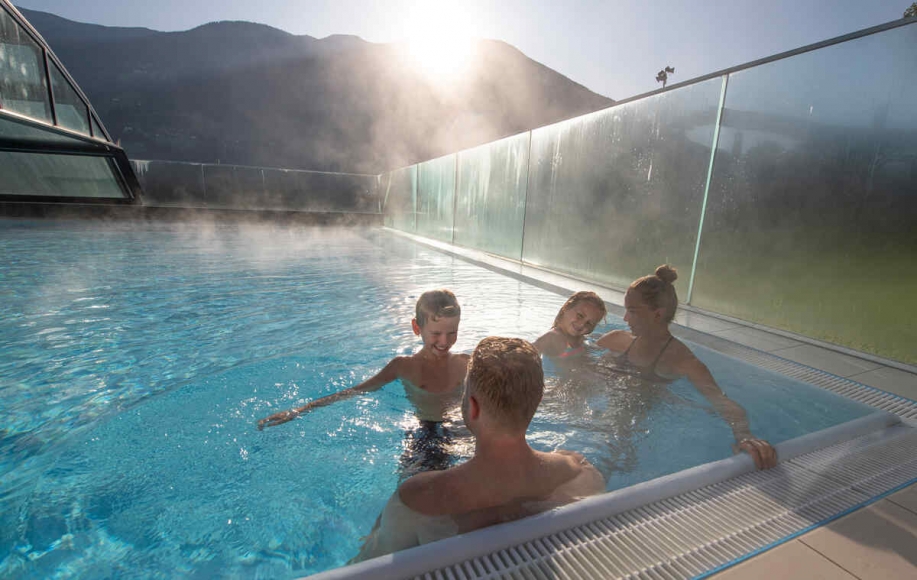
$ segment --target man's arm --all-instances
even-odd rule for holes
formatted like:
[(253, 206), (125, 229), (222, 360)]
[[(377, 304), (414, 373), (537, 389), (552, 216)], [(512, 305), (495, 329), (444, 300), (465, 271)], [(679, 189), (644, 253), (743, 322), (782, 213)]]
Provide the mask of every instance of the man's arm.
[(580, 471), (574, 478), (559, 487), (551, 496), (559, 499), (568, 498), (567, 501), (574, 501), (581, 498), (606, 492), (606, 483), (604, 477), (582, 454), (558, 449), (555, 453), (566, 455), (578, 464)]
[(355, 386), (315, 400), (297, 408), (276, 413), (258, 421), (258, 429), (261, 430), (265, 427), (270, 427), (282, 424), (316, 408), (328, 405), (341, 400), (347, 399), (360, 394), (377, 390), (386, 384), (395, 380), (401, 376), (403, 361), (403, 357), (395, 357), (384, 368), (372, 377)]
[(356, 563), (419, 545), (419, 541), (416, 528), (411, 519), (411, 513), (402, 503), (396, 490), (377, 519), (370, 533), (366, 536), (358, 554), (350, 560), (348, 564)]

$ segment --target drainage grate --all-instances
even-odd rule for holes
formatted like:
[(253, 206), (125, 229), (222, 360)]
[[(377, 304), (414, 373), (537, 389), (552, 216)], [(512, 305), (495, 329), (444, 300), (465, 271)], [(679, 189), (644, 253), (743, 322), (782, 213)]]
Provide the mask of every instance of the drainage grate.
[(917, 402), (877, 389), (804, 365), (718, 337), (691, 329), (679, 327), (677, 334), (681, 338), (698, 342), (721, 353), (758, 367), (805, 382), (883, 411), (890, 412), (904, 419), (917, 419)]
[[(549, 534), (550, 516), (540, 521), (544, 535), (527, 531), (529, 542), (512, 532), (518, 543), (494, 550), (514, 542), (493, 527), (374, 560), (316, 575), (324, 579), (360, 578), (434, 580), (483, 580), (487, 579), (568, 580), (623, 578), (655, 580), (703, 577), (858, 508), (917, 481), (917, 430), (906, 422), (884, 427), (875, 423), (877, 418), (865, 418), (866, 434), (785, 460), (772, 470), (750, 472), (629, 509), (581, 525), (563, 526), (565, 530)], [(917, 402), (711, 335), (679, 326), (677, 335), (758, 367), (800, 380), (907, 420), (917, 420)], [(539, 284), (538, 279), (512, 272), (513, 276)], [(465, 560), (457, 550), (461, 545), (463, 555), (482, 554)], [(478, 260), (435, 247), (473, 262)], [(440, 566), (450, 560), (458, 563)]]
[(591, 579), (624, 578), (670, 579), (702, 576), (838, 516), (917, 479), (917, 430), (901, 424), (786, 461), (772, 470), (747, 474), (558, 533), (414, 577), (421, 580), (548, 579)]

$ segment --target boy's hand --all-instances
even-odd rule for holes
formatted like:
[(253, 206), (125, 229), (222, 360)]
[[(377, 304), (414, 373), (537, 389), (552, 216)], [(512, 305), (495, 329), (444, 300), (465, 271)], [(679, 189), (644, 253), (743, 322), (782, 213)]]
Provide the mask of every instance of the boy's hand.
[(259, 431), (263, 429), (265, 426), (269, 427), (282, 424), (292, 420), (298, 417), (300, 413), (294, 410), (289, 410), (276, 413), (266, 418), (259, 420), (257, 426)]

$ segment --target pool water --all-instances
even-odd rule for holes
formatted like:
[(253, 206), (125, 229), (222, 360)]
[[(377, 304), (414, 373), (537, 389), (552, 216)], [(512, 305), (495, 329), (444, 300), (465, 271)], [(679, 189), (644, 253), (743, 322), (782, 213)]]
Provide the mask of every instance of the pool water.
[[(353, 385), (375, 373), (395, 354), (409, 354), (421, 345), (409, 327), (416, 299), (423, 290), (447, 286), (457, 294), (464, 312), (455, 351), (469, 351), (488, 334), (535, 338), (549, 327), (565, 297), (405, 241), (382, 231), (253, 226), (1, 221), (0, 301), (2, 305), (0, 375), (0, 575), (5, 578), (131, 577), (136, 578), (293, 578), (340, 566), (353, 556), (399, 480), (406, 431), (417, 425), (400, 385), (325, 407), (293, 422), (258, 432), (256, 419)], [(530, 443), (542, 450), (562, 448), (583, 452), (607, 477), (609, 491), (731, 455), (731, 432), (686, 380), (655, 388), (596, 371), (566, 372), (549, 373), (545, 399), (530, 430)], [(868, 407), (695, 346), (726, 393), (748, 409), (754, 433), (775, 443), (863, 416)], [(471, 441), (460, 436), (453, 450), (458, 462), (471, 455)], [(625, 326), (612, 316), (598, 332)]]

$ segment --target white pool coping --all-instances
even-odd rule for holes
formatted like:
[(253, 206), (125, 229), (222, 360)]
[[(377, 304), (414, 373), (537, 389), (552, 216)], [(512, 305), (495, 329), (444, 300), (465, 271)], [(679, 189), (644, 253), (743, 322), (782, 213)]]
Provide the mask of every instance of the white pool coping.
[[(478, 578), (502, 576), (476, 572), (454, 576), (447, 567), (463, 562), (478, 561), (482, 556), (570, 530), (670, 498), (676, 498), (711, 485), (731, 481), (756, 471), (752, 459), (745, 453), (695, 467), (626, 488), (581, 500), (575, 503), (524, 519), (483, 529), (356, 564), (323, 572), (309, 577), (318, 580), (361, 578), (379, 579), (421, 577), (434, 578), (471, 577)], [(818, 378), (819, 386), (882, 410), (852, 421), (775, 445), (782, 465), (798, 457), (895, 426), (910, 430), (916, 425), (917, 405), (913, 401), (870, 388), (791, 361), (783, 361), (765, 352), (734, 343), (734, 348), (753, 358), (771, 358), (780, 366), (783, 362), (800, 367), (795, 373), (827, 375)], [(441, 242), (389, 229), (385, 230), (435, 249), (465, 258), (475, 263), (562, 293), (574, 288), (594, 290), (609, 304), (623, 305), (623, 292), (586, 281)], [(431, 571), (446, 569), (446, 575)], [(585, 578), (599, 576), (573, 574)]]
[[(639, 507), (756, 471), (753, 461), (746, 453), (701, 465), (615, 491), (582, 499), (574, 503), (523, 519), (493, 526), (310, 576), (310, 580), (347, 580), (359, 578), (369, 578), (381, 580), (410, 578), (437, 569), (605, 518)], [(781, 462), (901, 423), (900, 417), (883, 411), (877, 411), (863, 417), (775, 445)]]

